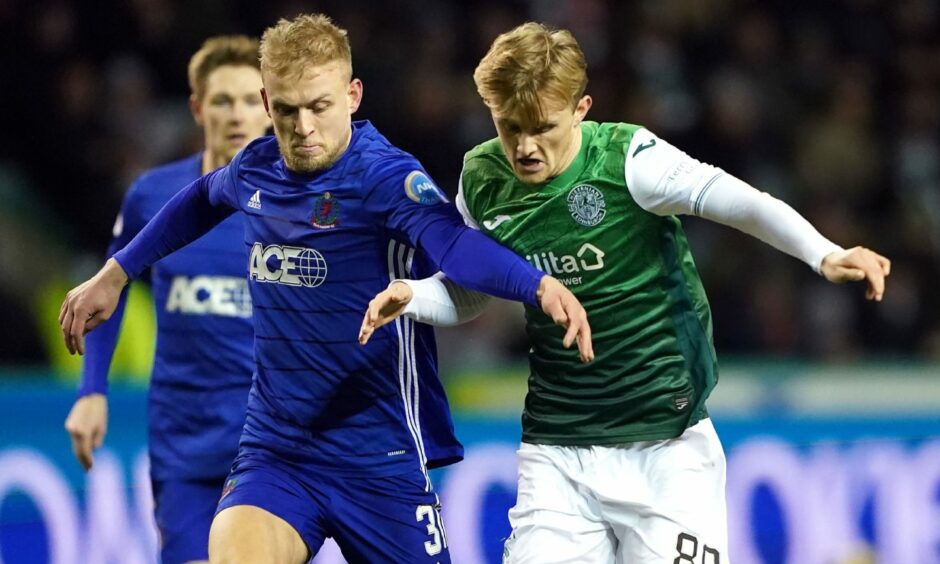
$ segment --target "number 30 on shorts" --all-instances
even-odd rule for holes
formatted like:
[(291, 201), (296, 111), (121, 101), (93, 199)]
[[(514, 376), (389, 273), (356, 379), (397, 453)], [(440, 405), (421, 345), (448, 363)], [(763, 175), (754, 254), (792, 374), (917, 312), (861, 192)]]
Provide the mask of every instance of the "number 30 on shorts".
[(702, 546), (701, 560), (696, 560), (699, 548), (699, 542), (697, 538), (687, 533), (680, 533), (677, 538), (676, 549), (679, 555), (674, 559), (673, 564), (680, 564), (684, 563), (697, 564), (720, 564), (720, 556), (718, 551), (705, 545)]
[(416, 514), (416, 520), (420, 522), (428, 521), (426, 527), (431, 540), (424, 542), (425, 551), (430, 557), (439, 554), (443, 548), (447, 547), (446, 534), (443, 525), (443, 521), (440, 516), (439, 507), (430, 505), (422, 505), (417, 507)]

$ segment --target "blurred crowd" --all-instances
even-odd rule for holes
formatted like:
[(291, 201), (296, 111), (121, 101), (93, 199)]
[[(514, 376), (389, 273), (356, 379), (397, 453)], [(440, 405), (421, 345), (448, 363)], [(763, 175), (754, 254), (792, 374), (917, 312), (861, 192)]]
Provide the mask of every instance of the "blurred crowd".
[[(238, 32), (258, 35), (277, 19), (306, 11), (325, 11), (350, 32), (356, 74), (365, 82), (365, 100), (356, 117), (370, 120), (394, 142), (417, 156), (441, 186), (454, 195), (463, 152), (496, 133), (473, 87), (472, 70), (495, 36), (529, 19), (572, 29), (587, 55), (593, 107), (589, 119), (640, 123), (702, 161), (707, 161), (790, 203), (837, 244), (870, 246), (893, 259), (893, 266), (884, 303), (865, 303), (863, 288), (827, 285), (805, 265), (735, 231), (691, 218), (684, 221), (713, 308), (718, 355), (795, 356), (842, 360), (873, 356), (940, 358), (940, 294), (932, 289), (940, 269), (940, 2), (933, 0), (736, 1), (732, 0), (605, 0), (453, 1), (426, 0), (305, 2), (285, 0), (0, 0), (0, 58), (5, 79), (0, 97), (0, 309), (8, 314), (0, 332), (0, 364), (44, 364), (54, 336), (56, 308), (65, 290), (99, 266), (124, 190), (143, 169), (198, 151), (201, 137), (187, 111), (186, 65), (189, 57), (209, 35)], [(523, 359), (527, 349), (519, 309), (501, 303), (468, 327), (441, 332), (442, 359), (448, 366)]]

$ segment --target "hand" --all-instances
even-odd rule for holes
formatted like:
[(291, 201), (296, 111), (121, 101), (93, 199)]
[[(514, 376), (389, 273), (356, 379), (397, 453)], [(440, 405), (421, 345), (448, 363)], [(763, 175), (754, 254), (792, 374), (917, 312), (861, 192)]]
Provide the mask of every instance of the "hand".
[(413, 292), (408, 284), (396, 280), (385, 290), (378, 294), (370, 301), (369, 306), (363, 320), (358, 339), (360, 344), (364, 345), (368, 342), (375, 330), (393, 321), (401, 315), (413, 296)]
[(580, 358), (583, 363), (591, 362), (594, 358), (591, 331), (584, 308), (571, 291), (555, 278), (547, 275), (542, 277), (537, 293), (542, 311), (551, 317), (555, 323), (567, 329), (562, 344), (569, 349), (573, 342), (577, 341)]
[(109, 259), (103, 268), (93, 277), (69, 292), (60, 309), (59, 320), (66, 346), (71, 354), (84, 354), (84, 335), (108, 319), (113, 313), (116, 307), (122, 290), (128, 279), (126, 273), (114, 259)]
[(858, 246), (847, 250), (833, 252), (825, 256), (820, 265), (820, 272), (831, 282), (838, 283), (867, 280), (866, 299), (878, 301), (882, 300), (885, 288), (885, 279), (890, 273), (891, 264), (890, 260), (864, 247)]
[(66, 420), (64, 427), (71, 437), (73, 453), (86, 472), (93, 466), (93, 450), (101, 447), (107, 430), (108, 412), (107, 398), (104, 394), (93, 393), (77, 399)]

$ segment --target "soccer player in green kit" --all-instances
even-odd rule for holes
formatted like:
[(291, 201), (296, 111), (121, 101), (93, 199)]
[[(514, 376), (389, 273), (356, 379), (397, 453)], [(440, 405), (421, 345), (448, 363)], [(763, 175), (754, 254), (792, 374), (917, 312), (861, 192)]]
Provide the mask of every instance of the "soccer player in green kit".
[[(505, 544), (504, 563), (592, 562), (728, 564), (724, 454), (704, 403), (718, 380), (709, 306), (677, 214), (695, 215), (737, 228), (807, 263), (830, 282), (867, 281), (867, 298), (881, 301), (890, 261), (862, 246), (846, 250), (827, 240), (791, 207), (717, 168), (694, 159), (637, 124), (583, 122), (590, 107), (584, 56), (571, 33), (529, 22), (497, 38), (473, 74), (479, 92), (492, 114), (498, 136), (466, 154), (457, 203), (466, 221), (565, 283), (584, 304), (593, 328), (595, 359), (588, 365), (562, 346), (563, 330), (538, 311), (527, 307), (527, 332), (531, 342), (529, 388), (525, 403), (517, 504), (508, 514), (514, 531)], [(403, 313), (416, 320), (441, 325), (463, 323), (479, 312), (486, 299), (440, 277), (392, 284), (371, 302), (363, 323), (362, 340), (367, 340), (372, 330)]]

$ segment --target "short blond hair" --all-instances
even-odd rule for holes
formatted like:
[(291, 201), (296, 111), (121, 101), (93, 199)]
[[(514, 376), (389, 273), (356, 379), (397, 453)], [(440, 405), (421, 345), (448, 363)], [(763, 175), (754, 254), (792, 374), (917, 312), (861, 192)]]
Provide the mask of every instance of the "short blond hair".
[(537, 123), (544, 115), (539, 96), (543, 95), (573, 105), (583, 96), (587, 83), (587, 66), (583, 52), (573, 35), (567, 30), (550, 28), (540, 23), (528, 22), (498, 36), (475, 70), (474, 77), (478, 92), (487, 106), (502, 114), (518, 113), (529, 123)]
[(213, 37), (206, 40), (198, 51), (191, 57), (188, 67), (188, 78), (191, 92), (197, 99), (201, 100), (205, 94), (208, 77), (213, 71), (223, 66), (249, 66), (260, 70), (259, 51), (259, 43), (257, 39), (242, 35), (226, 35)]
[(260, 47), (262, 72), (270, 72), (282, 77), (302, 74), (307, 65), (320, 65), (339, 60), (345, 65), (349, 78), (352, 78), (352, 60), (347, 31), (335, 25), (328, 16), (321, 14), (306, 14), (298, 16), (291, 20), (282, 19), (274, 26), (268, 28), (263, 34)]

